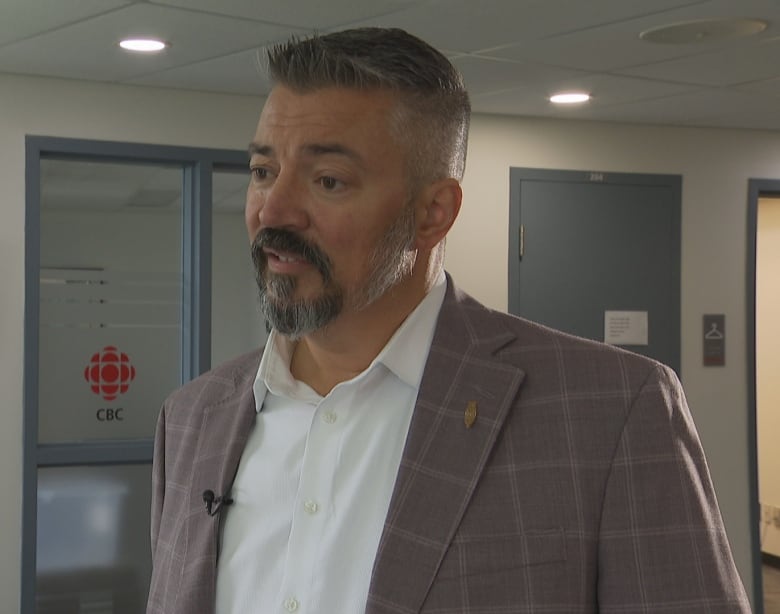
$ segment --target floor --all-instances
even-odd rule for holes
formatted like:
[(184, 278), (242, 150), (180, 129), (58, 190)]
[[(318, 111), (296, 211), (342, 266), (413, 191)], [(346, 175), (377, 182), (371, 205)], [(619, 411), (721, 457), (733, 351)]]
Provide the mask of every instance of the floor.
[(763, 577), (764, 607), (764, 614), (780, 614), (780, 568), (764, 564), (763, 567)]

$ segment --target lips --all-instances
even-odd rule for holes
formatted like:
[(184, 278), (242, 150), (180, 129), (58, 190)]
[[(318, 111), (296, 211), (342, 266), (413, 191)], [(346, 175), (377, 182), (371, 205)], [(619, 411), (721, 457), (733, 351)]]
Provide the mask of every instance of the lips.
[(290, 252), (263, 248), (263, 252), (265, 259), (265, 265), (268, 271), (274, 273), (292, 275), (299, 274), (312, 267), (310, 261), (303, 255)]
[(303, 255), (290, 253), (291, 252), (282, 252), (265, 247), (263, 251), (267, 257), (271, 257), (278, 260), (283, 263), (292, 263), (307, 262)]
[(265, 228), (258, 233), (252, 245), (252, 255), (258, 276), (267, 267), (274, 269), (279, 273), (288, 273), (293, 274), (302, 270), (298, 267), (312, 265), (319, 271), (326, 283), (331, 280), (331, 263), (326, 254), (314, 244), (287, 230), (274, 228)]

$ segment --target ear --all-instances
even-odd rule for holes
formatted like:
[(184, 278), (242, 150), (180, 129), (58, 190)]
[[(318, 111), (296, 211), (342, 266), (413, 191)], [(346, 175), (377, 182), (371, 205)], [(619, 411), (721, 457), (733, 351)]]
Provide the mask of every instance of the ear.
[(415, 247), (421, 250), (431, 250), (447, 235), (459, 212), (462, 199), (462, 190), (459, 182), (453, 178), (447, 178), (435, 182), (424, 188), (417, 206), (417, 227)]

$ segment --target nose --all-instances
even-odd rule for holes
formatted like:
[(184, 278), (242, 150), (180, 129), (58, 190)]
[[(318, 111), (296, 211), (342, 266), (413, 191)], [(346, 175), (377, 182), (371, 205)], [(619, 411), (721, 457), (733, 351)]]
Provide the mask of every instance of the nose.
[(262, 228), (281, 228), (297, 231), (305, 229), (308, 225), (308, 215), (306, 211), (305, 193), (293, 175), (280, 172), (273, 180), (256, 184), (251, 180), (247, 192), (246, 215), (247, 226), (251, 240)]

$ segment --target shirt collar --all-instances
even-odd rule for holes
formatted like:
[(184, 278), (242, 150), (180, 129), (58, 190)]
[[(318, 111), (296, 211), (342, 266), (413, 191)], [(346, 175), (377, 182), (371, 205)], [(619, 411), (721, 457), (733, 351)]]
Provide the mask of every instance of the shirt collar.
[[(415, 390), (419, 388), (439, 313), (446, 291), (446, 275), (441, 271), (429, 292), (398, 328), (384, 347), (363, 373), (367, 372), (379, 364), (383, 365), (401, 380)], [(296, 399), (316, 405), (323, 398), (306, 384), (293, 378), (290, 366), (295, 343), (272, 329), (266, 344), (253, 387), (257, 412), (261, 410), (267, 392)]]
[(383, 364), (401, 380), (416, 390), (419, 388), (439, 313), (446, 291), (446, 277), (442, 271), (434, 284), (424, 298), (399, 327), (371, 364)]

